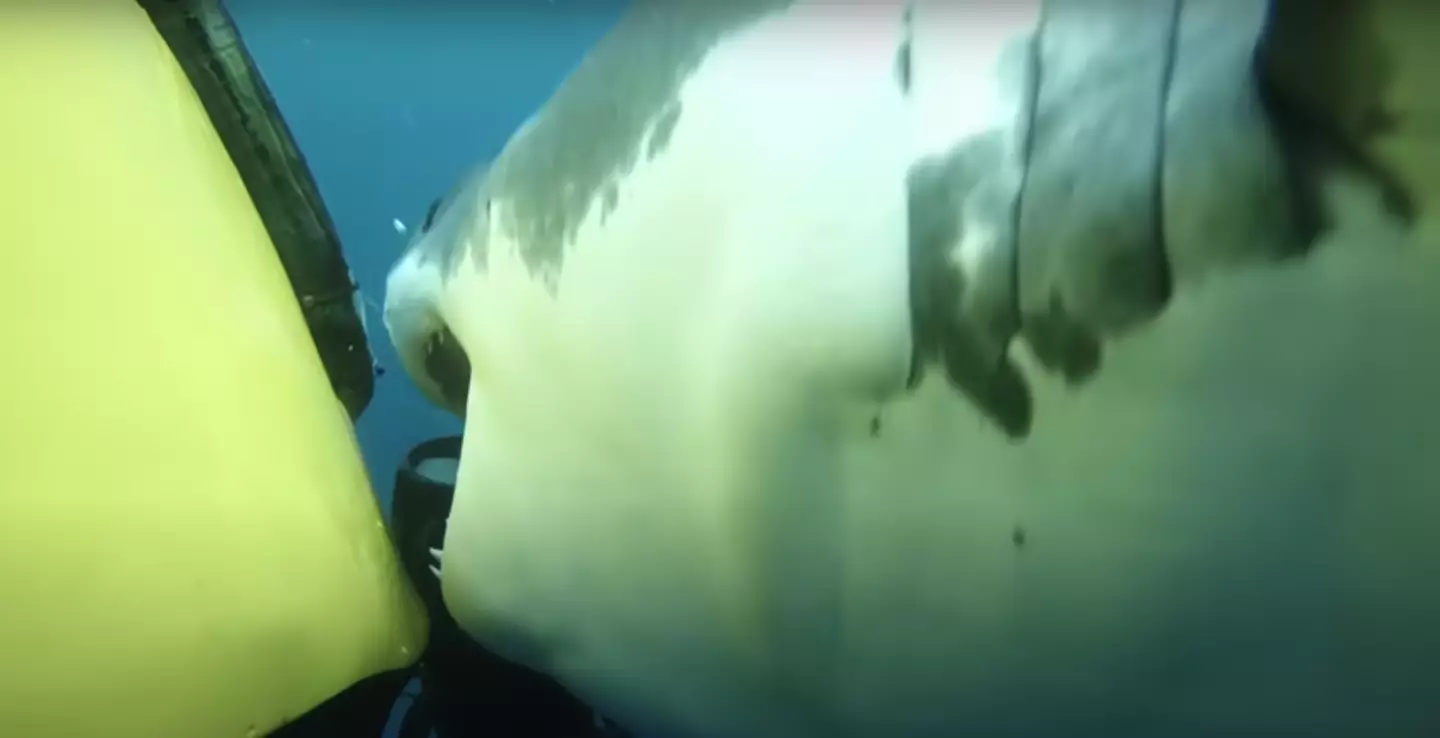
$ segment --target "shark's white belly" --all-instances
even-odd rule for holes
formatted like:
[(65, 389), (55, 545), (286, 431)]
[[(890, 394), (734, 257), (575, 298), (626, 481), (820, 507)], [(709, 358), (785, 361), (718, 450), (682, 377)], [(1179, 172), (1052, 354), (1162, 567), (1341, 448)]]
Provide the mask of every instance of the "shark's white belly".
[(464, 449), (443, 561), (445, 598), (461, 625), (492, 648), (553, 674), (619, 721), (658, 738), (950, 738), (955, 735), (1136, 737), (1429, 735), (1440, 723), (1432, 666), (1440, 656), (1440, 543), (1428, 531), (1440, 508), (1440, 262), (1375, 246), (1228, 277), (1182, 295), (1160, 321), (1110, 348), (1097, 378), (1075, 390), (1031, 373), (1041, 413), (1029, 440), (1009, 443), (934, 373), (913, 393), (903, 389), (911, 353), (905, 263), (905, 110), (880, 55), (893, 53), (896, 30), (852, 12), (830, 32), (850, 39), (828, 76), (796, 84), (792, 45), (767, 58), (774, 87), (697, 74), (682, 94), (684, 113), (665, 154), (628, 175), (617, 210), (584, 223), (552, 292), (534, 278), (496, 230), (484, 269), (465, 263), (445, 292), (444, 314), (472, 363)]

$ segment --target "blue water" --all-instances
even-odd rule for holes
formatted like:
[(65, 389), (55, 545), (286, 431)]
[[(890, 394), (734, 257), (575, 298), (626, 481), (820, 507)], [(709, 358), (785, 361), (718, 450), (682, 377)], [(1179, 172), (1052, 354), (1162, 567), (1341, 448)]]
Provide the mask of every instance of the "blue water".
[(511, 133), (544, 102), (595, 41), (618, 19), (624, 0), (366, 0), (357, 4), (328, 0), (227, 0), (227, 5), (310, 166), (343, 243), (347, 260), (366, 298), (371, 348), (386, 373), (377, 380), (374, 398), (356, 428), (377, 495), (388, 512), (394, 471), (410, 447), (429, 438), (459, 431), (459, 421), (428, 404), (406, 378), (384, 332), (380, 313), (385, 275), (407, 241), (391, 225), (395, 218), (414, 228), (432, 199), (444, 193), (470, 166), (495, 156)]
[[(494, 157), (514, 130), (540, 106), (595, 41), (614, 23), (623, 7), (622, 0), (390, 0), (339, 3), (329, 0), (227, 0), (226, 4), (308, 162), (341, 239), (348, 262), (366, 298), (371, 349), (386, 373), (377, 379), (373, 400), (356, 427), (375, 491), (388, 515), (394, 471), (411, 446), (427, 439), (460, 431), (460, 421), (428, 404), (406, 377), (384, 332), (380, 314), (386, 273), (408, 238), (394, 230), (395, 218), (415, 228), (430, 203), (476, 163)], [(394, 736), (409, 696), (398, 701), (386, 736)]]

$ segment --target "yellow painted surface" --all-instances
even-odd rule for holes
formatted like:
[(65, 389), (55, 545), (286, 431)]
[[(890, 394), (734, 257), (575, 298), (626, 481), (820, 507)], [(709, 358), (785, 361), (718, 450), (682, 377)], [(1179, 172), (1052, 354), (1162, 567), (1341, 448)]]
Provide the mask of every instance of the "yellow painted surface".
[(425, 642), (424, 616), (396, 564), (347, 418), (329, 385), (285, 275), (240, 180), (181, 71), (144, 12), (130, 0), (51, 4), (6, 0), (0, 6), (0, 202), (0, 579), (0, 735), (35, 738), (242, 738), (266, 734), (364, 677), (412, 662)]

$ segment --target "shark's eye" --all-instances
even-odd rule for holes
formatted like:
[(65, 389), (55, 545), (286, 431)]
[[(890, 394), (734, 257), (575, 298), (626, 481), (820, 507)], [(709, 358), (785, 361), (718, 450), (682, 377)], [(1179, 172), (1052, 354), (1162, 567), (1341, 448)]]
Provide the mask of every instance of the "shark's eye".
[(420, 227), (420, 231), (422, 234), (427, 232), (432, 228), (435, 218), (442, 203), (443, 198), (436, 198), (430, 205), (427, 211), (424, 219)]

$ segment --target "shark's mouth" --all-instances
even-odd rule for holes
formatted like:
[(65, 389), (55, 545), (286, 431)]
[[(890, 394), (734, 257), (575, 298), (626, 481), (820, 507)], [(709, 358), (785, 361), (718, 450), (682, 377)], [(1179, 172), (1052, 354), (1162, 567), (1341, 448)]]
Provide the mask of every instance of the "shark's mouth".
[(463, 417), (467, 399), (471, 368), (465, 352), (447, 325), (431, 334), (424, 344), (424, 371), (434, 383), (447, 406)]

